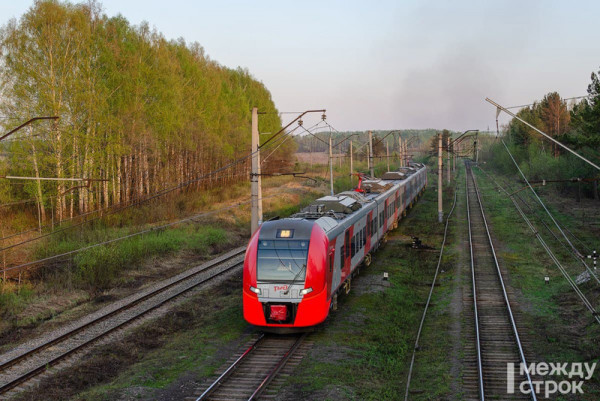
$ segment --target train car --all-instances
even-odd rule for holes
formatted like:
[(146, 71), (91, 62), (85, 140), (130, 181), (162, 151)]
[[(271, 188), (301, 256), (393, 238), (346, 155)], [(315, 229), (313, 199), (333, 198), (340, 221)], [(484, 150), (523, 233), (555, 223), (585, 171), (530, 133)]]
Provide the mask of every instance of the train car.
[(265, 222), (256, 231), (250, 239), (245, 256), (243, 275), (243, 313), (246, 321), (267, 331), (283, 332), (309, 328), (319, 324), (327, 318), (329, 310), (337, 307), (337, 297), (340, 292), (349, 292), (352, 278), (361, 264), (370, 265), (372, 253), (385, 241), (387, 232), (397, 227), (398, 222), (427, 186), (427, 172), (424, 164), (412, 163), (407, 167), (386, 173), (380, 178), (361, 179), (357, 189), (319, 198), (301, 211), (288, 218)]

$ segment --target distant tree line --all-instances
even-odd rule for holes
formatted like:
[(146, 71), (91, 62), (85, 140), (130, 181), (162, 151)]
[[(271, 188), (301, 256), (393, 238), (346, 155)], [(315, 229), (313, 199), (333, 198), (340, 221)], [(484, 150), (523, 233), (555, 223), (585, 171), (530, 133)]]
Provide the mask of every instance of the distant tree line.
[[(591, 81), (587, 90), (589, 96), (579, 101), (573, 100), (570, 104), (556, 92), (549, 93), (540, 101), (519, 110), (516, 115), (522, 119), (598, 164), (600, 164), (600, 156), (597, 152), (600, 148), (600, 81), (597, 73), (592, 72)], [(563, 191), (576, 192), (578, 197), (585, 195), (599, 199), (597, 178), (600, 176), (598, 171), (572, 155), (567, 151), (544, 137), (514, 117), (506, 128), (507, 140), (518, 155), (523, 168), (530, 179), (551, 180), (585, 179), (574, 184), (567, 182), (560, 183), (556, 186)], [(494, 146), (490, 154), (493, 163), (499, 169), (509, 172), (514, 172), (514, 167), (501, 146)]]
[[(100, 4), (94, 1), (78, 4), (49, 0), (39, 0), (19, 19), (8, 22), (0, 31), (0, 113), (3, 132), (34, 116), (60, 116), (58, 121), (34, 123), (14, 136), (15, 140), (0, 143), (0, 175), (70, 178), (98, 178), (106, 181), (94, 182), (89, 186), (60, 181), (32, 181), (22, 185), (0, 179), (0, 203), (31, 197), (36, 198), (43, 220), (50, 207), (54, 207), (55, 217), (59, 219), (143, 197), (167, 187), (191, 180), (247, 154), (250, 150), (250, 122), (252, 105), (267, 113), (260, 116), (260, 131), (275, 133), (282, 125), (268, 89), (245, 70), (227, 68), (210, 59), (198, 43), (186, 44), (183, 39), (169, 41), (145, 23), (133, 27), (123, 16), (109, 17), (102, 13)], [(218, 175), (218, 181), (248, 179), (246, 164)], [(278, 149), (279, 156), (268, 159), (272, 164), (288, 158), (294, 145), (290, 140)], [(197, 185), (209, 184), (200, 180)]]
[[(349, 155), (350, 147), (350, 139), (353, 143), (353, 149), (354, 155), (357, 159), (366, 158), (368, 149), (368, 131), (331, 131), (328, 130), (320, 131), (319, 130), (311, 135), (307, 134), (299, 135), (295, 137), (298, 152), (328, 152), (328, 143), (330, 134), (332, 135), (332, 145), (341, 144), (333, 149), (333, 153), (343, 153)], [(392, 130), (373, 130), (373, 152), (375, 157), (382, 157), (386, 155), (386, 142), (389, 146), (390, 154), (398, 153), (399, 147), (399, 136), (401, 136), (403, 141), (407, 140), (416, 136), (411, 142), (410, 148), (416, 148), (427, 142), (428, 138), (438, 131), (431, 129), (418, 130), (414, 129), (406, 129), (392, 134), (381, 140)], [(353, 137), (345, 141), (344, 140), (352, 135)]]

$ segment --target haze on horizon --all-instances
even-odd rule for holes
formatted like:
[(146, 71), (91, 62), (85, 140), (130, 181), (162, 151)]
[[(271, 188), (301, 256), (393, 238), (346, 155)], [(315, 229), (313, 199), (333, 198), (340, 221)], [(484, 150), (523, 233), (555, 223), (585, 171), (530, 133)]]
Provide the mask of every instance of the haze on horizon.
[[(456, 130), (495, 128), (495, 109), (484, 100), (487, 96), (506, 106), (526, 104), (540, 99), (548, 92), (557, 91), (564, 97), (585, 95), (591, 72), (600, 70), (600, 32), (595, 24), (600, 11), (600, 3), (592, 1), (564, 2), (551, 0), (488, 2), (464, 1), (382, 1), (367, 3), (359, 1), (250, 2), (237, 0), (219, 2), (171, 0), (166, 8), (164, 2), (155, 0), (105, 0), (100, 2), (108, 16), (123, 14), (133, 25), (146, 21), (169, 39), (183, 38), (188, 42), (199, 42), (210, 57), (225, 66), (246, 68), (270, 90), (279, 111), (299, 111), (311, 108), (327, 108), (328, 121), (339, 130), (411, 128), (445, 128)], [(0, 22), (3, 26), (11, 17), (19, 18), (34, 2), (19, 0), (0, 4)]]

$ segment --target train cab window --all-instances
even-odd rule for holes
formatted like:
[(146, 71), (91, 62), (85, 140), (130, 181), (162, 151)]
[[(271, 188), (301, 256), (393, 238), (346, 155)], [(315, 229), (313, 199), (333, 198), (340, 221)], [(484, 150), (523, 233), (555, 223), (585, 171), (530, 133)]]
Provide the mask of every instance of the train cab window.
[(257, 254), (257, 279), (263, 281), (272, 281), (303, 280), (305, 275), (308, 256), (308, 251), (309, 241), (305, 240), (259, 240)]
[(342, 246), (340, 249), (340, 269), (343, 269), (345, 262), (345, 246)]

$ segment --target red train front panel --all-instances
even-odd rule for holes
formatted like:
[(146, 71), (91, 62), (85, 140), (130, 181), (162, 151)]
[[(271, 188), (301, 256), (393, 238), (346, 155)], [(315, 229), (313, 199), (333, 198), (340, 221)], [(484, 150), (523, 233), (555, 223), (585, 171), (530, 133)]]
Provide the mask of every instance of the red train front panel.
[(331, 287), (331, 273), (327, 267), (329, 242), (324, 230), (312, 221), (297, 219), (285, 219), (271, 222), (265, 222), (252, 237), (246, 252), (243, 279), (243, 307), (245, 320), (254, 325), (269, 327), (305, 327), (317, 325), (326, 319), (330, 305), (329, 294)]

